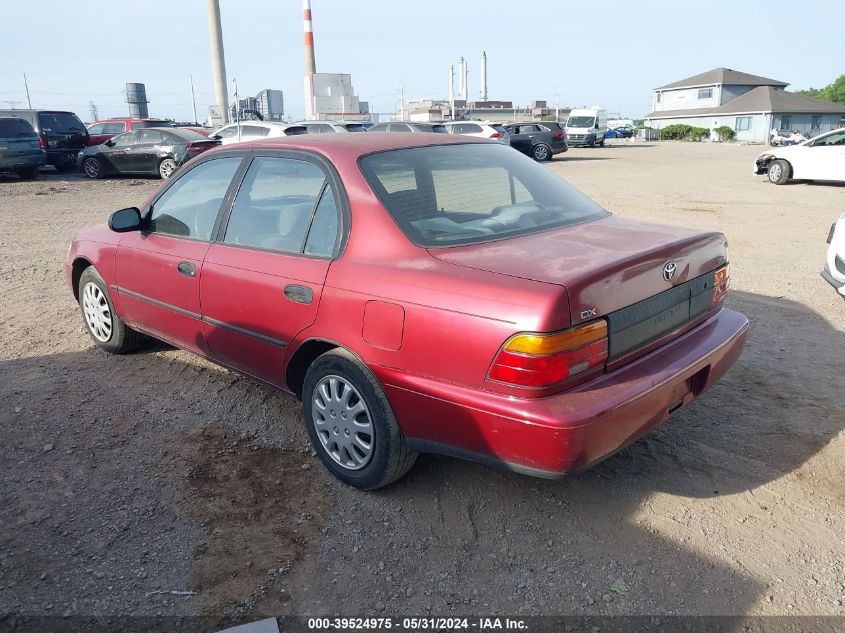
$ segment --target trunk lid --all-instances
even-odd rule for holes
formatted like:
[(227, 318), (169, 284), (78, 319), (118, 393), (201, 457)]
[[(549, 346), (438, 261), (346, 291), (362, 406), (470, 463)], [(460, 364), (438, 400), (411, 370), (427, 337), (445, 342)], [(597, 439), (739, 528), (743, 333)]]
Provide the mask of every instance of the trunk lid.
[[(611, 216), (598, 220), (529, 235), (480, 244), (428, 250), (432, 256), (449, 263), (526, 279), (564, 286), (570, 299), (570, 320), (575, 324), (612, 313), (688, 283), (711, 272), (726, 261), (726, 240), (721, 233), (636, 222)], [(662, 270), (670, 262), (675, 263), (674, 274), (667, 281)], [(652, 313), (654, 308), (644, 305), (645, 312)], [(675, 295), (665, 294), (663, 303)], [(674, 292), (680, 297), (684, 290)]]

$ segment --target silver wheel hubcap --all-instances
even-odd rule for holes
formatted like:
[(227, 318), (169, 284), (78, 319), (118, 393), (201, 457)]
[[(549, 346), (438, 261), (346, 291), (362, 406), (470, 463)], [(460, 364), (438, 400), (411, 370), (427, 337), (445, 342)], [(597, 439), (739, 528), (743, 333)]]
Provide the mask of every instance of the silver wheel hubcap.
[(107, 342), (112, 337), (112, 317), (107, 299), (105, 295), (97, 285), (89, 282), (83, 289), (83, 307), (86, 323), (91, 333), (98, 341)]
[(358, 470), (367, 465), (371, 458), (374, 444), (374, 432), (371, 418), (367, 405), (357, 390), (345, 379), (336, 375), (329, 375), (322, 379), (315, 388), (312, 401), (312, 421), (318, 437), (323, 447), (331, 458), (342, 467), (349, 470)]
[(160, 173), (163, 179), (168, 179), (172, 175), (175, 170), (176, 166), (174, 161), (168, 159), (162, 162), (160, 166)]
[(771, 166), (769, 172), (769, 176), (770, 180), (774, 181), (778, 180), (781, 176), (781, 169), (780, 165), (776, 164)]
[(86, 175), (92, 178), (96, 178), (99, 174), (100, 168), (99, 163), (94, 159), (87, 159), (85, 162), (84, 168)]
[(541, 147), (536, 149), (535, 151), (535, 155), (538, 159), (542, 160), (546, 159), (548, 154), (546, 149), (545, 147)]

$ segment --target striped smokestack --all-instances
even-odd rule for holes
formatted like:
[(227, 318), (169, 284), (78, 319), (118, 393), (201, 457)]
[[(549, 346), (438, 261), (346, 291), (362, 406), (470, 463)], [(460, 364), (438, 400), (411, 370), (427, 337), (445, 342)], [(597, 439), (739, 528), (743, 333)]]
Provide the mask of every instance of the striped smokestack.
[(316, 73), (312, 16), (310, 0), (303, 0), (304, 37), (305, 55), (305, 73), (308, 75)]

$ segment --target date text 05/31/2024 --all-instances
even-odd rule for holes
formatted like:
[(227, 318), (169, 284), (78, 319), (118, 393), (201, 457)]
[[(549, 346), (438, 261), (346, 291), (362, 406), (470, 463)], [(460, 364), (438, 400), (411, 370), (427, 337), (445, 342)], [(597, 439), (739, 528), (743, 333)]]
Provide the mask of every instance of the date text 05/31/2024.
[(385, 617), (377, 618), (309, 618), (307, 624), (309, 630), (370, 630), (375, 629), (408, 631), (427, 630), (441, 631), (446, 630), (527, 630), (527, 625), (525, 621), (520, 619), (489, 617), (464, 618), (420, 617), (393, 618)]

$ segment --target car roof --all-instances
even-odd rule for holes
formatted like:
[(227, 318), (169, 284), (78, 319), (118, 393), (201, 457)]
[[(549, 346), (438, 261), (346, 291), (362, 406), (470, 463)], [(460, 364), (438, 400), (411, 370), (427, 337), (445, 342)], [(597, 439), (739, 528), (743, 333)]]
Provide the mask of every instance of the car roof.
[(156, 117), (139, 118), (133, 117), (112, 117), (107, 119), (99, 119), (93, 122), (95, 123), (112, 122), (139, 121), (169, 121), (167, 119)]
[[(334, 156), (359, 156), (381, 151), (438, 145), (452, 145), (474, 143), (499, 144), (491, 140), (462, 136), (447, 135), (439, 133), (395, 134), (387, 133), (370, 135), (360, 134), (330, 134), (300, 135), (269, 138), (236, 144), (237, 150), (250, 149), (294, 149), (321, 153), (331, 159)], [(211, 151), (216, 152), (234, 149), (229, 145)]]

